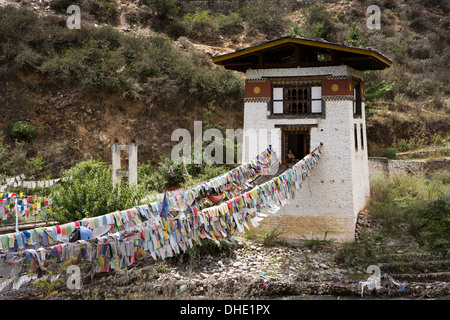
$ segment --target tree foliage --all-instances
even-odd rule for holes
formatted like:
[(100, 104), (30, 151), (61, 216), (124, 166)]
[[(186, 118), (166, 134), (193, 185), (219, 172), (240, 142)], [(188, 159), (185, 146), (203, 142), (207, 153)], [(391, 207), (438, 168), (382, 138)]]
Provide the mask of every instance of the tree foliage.
[(37, 127), (33, 125), (26, 121), (16, 121), (18, 122), (14, 122), (10, 123), (8, 130), (8, 133), (11, 138), (18, 140), (25, 140), (23, 141), (29, 140), (33, 137), (36, 131)]
[(348, 34), (345, 42), (349, 45), (352, 46), (357, 47), (361, 46), (365, 48), (367, 40), (362, 37), (361, 31), (357, 26), (355, 22), (353, 22)]
[(332, 20), (330, 15), (327, 11), (324, 5), (313, 3), (305, 12), (306, 19), (305, 32), (305, 37), (313, 39), (320, 38), (331, 41), (336, 28)]
[(86, 217), (93, 217), (102, 215), (119, 210), (123, 210), (131, 208), (137, 205), (144, 194), (135, 188), (128, 185), (127, 180), (113, 187), (111, 172), (111, 167), (102, 162), (90, 159), (79, 163), (65, 172), (63, 176), (63, 181), (53, 186), (51, 191), (51, 195), (53, 199), (53, 211), (49, 215), (51, 219), (54, 219), (60, 223), (65, 223), (82, 219)]
[(386, 80), (382, 80), (381, 82), (375, 83), (371, 80), (369, 80), (370, 78), (370, 71), (365, 71), (364, 74), (364, 82), (365, 88), (364, 93), (366, 101), (370, 101), (368, 102), (374, 101), (381, 98), (387, 94), (388, 93), (392, 91), (395, 85), (395, 81), (394, 81), (390, 84), (386, 84)]

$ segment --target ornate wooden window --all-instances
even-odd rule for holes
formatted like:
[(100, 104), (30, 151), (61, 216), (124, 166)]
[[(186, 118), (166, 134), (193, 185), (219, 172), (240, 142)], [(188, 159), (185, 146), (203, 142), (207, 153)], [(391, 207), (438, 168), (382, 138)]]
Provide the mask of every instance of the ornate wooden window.
[(284, 89), (284, 114), (306, 114), (310, 113), (311, 103), (311, 87), (289, 87)]
[(273, 88), (273, 114), (294, 115), (319, 114), (323, 112), (322, 101), (321, 86), (301, 85), (285, 85), (287, 86)]

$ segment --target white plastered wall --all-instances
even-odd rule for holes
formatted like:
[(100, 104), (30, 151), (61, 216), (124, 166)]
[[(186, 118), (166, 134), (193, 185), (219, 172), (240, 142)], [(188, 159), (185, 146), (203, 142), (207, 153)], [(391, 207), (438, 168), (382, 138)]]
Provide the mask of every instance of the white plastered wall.
[[(328, 239), (333, 238), (341, 242), (353, 241), (357, 214), (365, 205), (369, 196), (367, 152), (365, 130), (365, 118), (353, 118), (352, 100), (337, 100), (325, 102), (326, 118), (314, 118), (288, 119), (279, 117), (275, 119), (267, 117), (267, 102), (246, 102), (244, 108), (244, 130), (243, 161), (252, 158), (261, 152), (271, 144), (274, 151), (281, 157), (281, 132), (275, 125), (297, 124), (312, 125), (310, 132), (311, 136), (310, 143), (311, 149), (316, 148), (322, 141), (323, 145), (323, 156), (304, 183), (302, 189), (296, 191), (294, 199), (275, 214), (266, 218), (261, 228), (275, 227), (283, 231), (283, 237), (294, 242), (306, 238), (323, 238), (326, 232)], [(361, 73), (345, 66), (334, 67), (282, 69), (252, 70), (247, 71), (247, 77), (251, 79), (270, 77), (325, 75), (335, 76), (352, 75), (360, 77)], [(358, 143), (361, 144), (359, 125), (363, 124), (364, 141), (365, 145), (364, 150), (355, 151), (353, 123), (358, 124)]]

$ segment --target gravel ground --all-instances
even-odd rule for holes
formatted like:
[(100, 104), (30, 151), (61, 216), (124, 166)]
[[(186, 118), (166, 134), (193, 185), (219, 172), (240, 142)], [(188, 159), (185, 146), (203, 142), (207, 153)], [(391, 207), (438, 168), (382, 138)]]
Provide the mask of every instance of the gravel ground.
[[(215, 254), (203, 256), (200, 260), (182, 258), (149, 264), (129, 270), (126, 276), (105, 276), (86, 285), (79, 291), (71, 293), (69, 299), (214, 299), (264, 299), (317, 296), (341, 298), (361, 298), (361, 292), (358, 287), (359, 280), (367, 280), (369, 275), (359, 269), (343, 269), (334, 264), (334, 255), (339, 245), (331, 243), (316, 251), (301, 247), (272, 246), (266, 247), (257, 242), (241, 239), (238, 248), (223, 251)], [(381, 274), (381, 289), (374, 291), (364, 291), (364, 298), (407, 298), (411, 299), (424, 298), (448, 299), (450, 288), (450, 282), (401, 282), (391, 278), (388, 274)]]

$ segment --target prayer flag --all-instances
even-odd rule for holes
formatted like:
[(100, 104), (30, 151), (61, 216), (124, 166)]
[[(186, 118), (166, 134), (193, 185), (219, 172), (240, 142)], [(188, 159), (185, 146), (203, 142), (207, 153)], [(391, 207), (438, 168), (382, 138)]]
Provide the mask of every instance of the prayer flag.
[(160, 213), (160, 214), (166, 221), (168, 218), (168, 213), (169, 215), (170, 206), (167, 197), (167, 191), (165, 190), (164, 196), (162, 204), (162, 209)]

